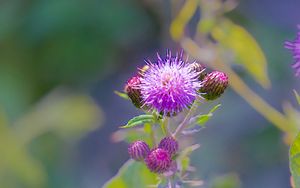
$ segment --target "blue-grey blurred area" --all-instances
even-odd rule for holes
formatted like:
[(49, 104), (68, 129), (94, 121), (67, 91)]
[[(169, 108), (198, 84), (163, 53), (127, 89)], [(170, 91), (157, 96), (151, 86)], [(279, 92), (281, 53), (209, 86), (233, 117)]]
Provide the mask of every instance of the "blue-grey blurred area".
[[(166, 48), (178, 50), (179, 46), (170, 39), (169, 26), (173, 12), (170, 1), (147, 0), (0, 0), (0, 162), (0, 188), (42, 187), (49, 188), (93, 188), (100, 187), (115, 174), (122, 164), (128, 159), (127, 144), (123, 142), (112, 143), (111, 134), (133, 116), (141, 113), (131, 103), (114, 94), (114, 90), (122, 91), (126, 80), (135, 73), (138, 67), (143, 65), (144, 58), (155, 59), (155, 52), (165, 53)], [(235, 93), (229, 89), (219, 101), (222, 105), (205, 129), (197, 135), (196, 142), (201, 144), (200, 149), (192, 155), (192, 164), (198, 168), (196, 175), (208, 183), (217, 177), (230, 173), (237, 174), (244, 188), (282, 188), (289, 187), (288, 148), (283, 142), (283, 134), (260, 115)], [(236, 23), (246, 27), (262, 47), (268, 60), (268, 70), (272, 83), (271, 90), (264, 90), (243, 70), (237, 69), (242, 78), (269, 103), (281, 111), (283, 101), (289, 101), (296, 106), (292, 89), (300, 90), (299, 79), (295, 78), (290, 66), (293, 61), (291, 55), (282, 45), (286, 39), (292, 40), (296, 34), (296, 26), (300, 21), (300, 2), (295, 0), (242, 0), (238, 7), (227, 15)]]

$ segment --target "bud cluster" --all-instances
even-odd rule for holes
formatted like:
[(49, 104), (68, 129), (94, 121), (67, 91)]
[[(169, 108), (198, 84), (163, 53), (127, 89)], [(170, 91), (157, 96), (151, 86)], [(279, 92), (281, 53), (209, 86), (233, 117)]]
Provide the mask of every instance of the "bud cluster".
[[(127, 82), (124, 88), (124, 91), (133, 104), (138, 108), (149, 112), (144, 115), (134, 117), (123, 128), (131, 128), (146, 123), (150, 125), (161, 124), (162, 132), (168, 135), (163, 138), (156, 144), (157, 131), (153, 129), (150, 136), (154, 144), (150, 147), (145, 141), (141, 140), (135, 141), (128, 146), (128, 153), (131, 159), (141, 162), (152, 172), (158, 174), (159, 177), (164, 178), (159, 187), (164, 186), (168, 179), (168, 186), (176, 187), (183, 183), (181, 180), (186, 178), (191, 168), (186, 168), (183, 166), (179, 151), (179, 145), (176, 139), (179, 134), (186, 130), (193, 132), (197, 131), (196, 123), (193, 119), (200, 116), (194, 116), (199, 105), (199, 98), (208, 102), (219, 98), (224, 92), (228, 86), (228, 77), (224, 72), (213, 70), (208, 70), (203, 64), (196, 62), (189, 63), (183, 56), (183, 51), (173, 55), (170, 50), (167, 50), (166, 56), (162, 57), (158, 54), (155, 63), (145, 59), (145, 65), (138, 70)], [(178, 122), (168, 120), (185, 110), (189, 111), (183, 120), (175, 129), (170, 127), (172, 124)], [(191, 146), (190, 153), (197, 148)]]
[(178, 150), (178, 142), (172, 137), (164, 137), (160, 142), (157, 148), (153, 148), (151, 151), (149, 147), (144, 141), (136, 141), (129, 145), (128, 152), (131, 158), (137, 161), (144, 161), (149, 170), (155, 173), (163, 173), (169, 170), (173, 161), (172, 158), (177, 152)]
[[(173, 179), (176, 186), (182, 183), (180, 180), (186, 177), (189, 168), (183, 168), (182, 162), (180, 158), (178, 141), (175, 139), (182, 131), (191, 129), (196, 130), (192, 119), (199, 116), (193, 117), (197, 110), (200, 101), (197, 101), (198, 97), (208, 102), (219, 98), (224, 92), (228, 86), (228, 77), (224, 72), (213, 70), (208, 70), (203, 64), (196, 62), (189, 63), (183, 57), (183, 51), (172, 56), (171, 52), (167, 50), (166, 56), (162, 58), (158, 53), (157, 59), (154, 63), (147, 59), (144, 66), (138, 69), (138, 72), (128, 80), (124, 88), (124, 91), (133, 104), (138, 108), (150, 112), (145, 116), (139, 116), (134, 118), (128, 122), (129, 127), (133, 127), (137, 125), (143, 124), (148, 122), (148, 116), (151, 117), (150, 125), (161, 124), (162, 128), (162, 132), (168, 132), (168, 136), (162, 138), (158, 144), (155, 145), (156, 131), (152, 131), (151, 136), (154, 146), (150, 147), (144, 140), (138, 140), (130, 144), (128, 148), (129, 155), (133, 160), (141, 162), (153, 173), (157, 173), (160, 177), (165, 178), (173, 185)], [(169, 127), (174, 121), (164, 121), (177, 115), (184, 110), (188, 110), (187, 115), (174, 131)], [(197, 147), (191, 147), (192, 152)]]

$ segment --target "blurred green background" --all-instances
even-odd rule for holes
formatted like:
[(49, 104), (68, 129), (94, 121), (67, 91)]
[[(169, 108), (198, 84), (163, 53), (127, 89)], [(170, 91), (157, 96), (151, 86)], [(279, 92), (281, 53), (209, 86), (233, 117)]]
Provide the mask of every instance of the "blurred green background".
[[(0, 0), (0, 157), (0, 188), (34, 187), (91, 188), (100, 187), (117, 172), (118, 168), (128, 159), (126, 143), (112, 143), (110, 135), (131, 117), (140, 113), (128, 101), (124, 101), (113, 93), (114, 90), (122, 90), (127, 79), (136, 72), (136, 67), (142, 65), (144, 58), (154, 59), (156, 52), (164, 53), (166, 47), (177, 51), (180, 47), (170, 39), (169, 32), (172, 11), (169, 1), (151, 0), (26, 0)], [(243, 188), (282, 188), (289, 187), (288, 148), (282, 141), (282, 134), (265, 120), (235, 93), (229, 90), (220, 101), (223, 106), (216, 114), (208, 127), (197, 136), (201, 147), (192, 157), (192, 162), (198, 169), (196, 175), (208, 182), (219, 176), (230, 173), (237, 173)], [(235, 68), (251, 87), (273, 105), (281, 109), (282, 102), (286, 100), (296, 103), (292, 92), (293, 88), (300, 90), (299, 79), (295, 78), (289, 64), (293, 61), (288, 51), (283, 48), (283, 44), (286, 39), (292, 39), (296, 34), (296, 26), (300, 19), (300, 2), (295, 0), (278, 1), (264, 0), (243, 0), (228, 16), (237, 23), (246, 27), (257, 40), (267, 56), (272, 88), (266, 91), (259, 86), (242, 70)]]

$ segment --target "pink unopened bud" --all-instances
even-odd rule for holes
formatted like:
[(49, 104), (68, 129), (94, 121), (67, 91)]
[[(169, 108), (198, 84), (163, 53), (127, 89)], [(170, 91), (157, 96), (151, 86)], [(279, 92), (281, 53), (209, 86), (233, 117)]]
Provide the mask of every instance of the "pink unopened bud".
[(170, 167), (172, 162), (171, 156), (168, 151), (165, 150), (161, 148), (158, 148), (151, 151), (145, 160), (145, 162), (149, 170), (155, 173), (163, 173), (167, 171)]
[(223, 72), (217, 71), (213, 71), (204, 77), (203, 81), (203, 85), (200, 90), (201, 93), (203, 93), (202, 95), (205, 99), (209, 100), (213, 100), (221, 96), (224, 92), (228, 85), (228, 76)]
[(178, 150), (178, 142), (172, 137), (166, 137), (162, 139), (159, 144), (159, 148), (161, 148), (169, 152), (171, 156), (172, 155), (176, 154), (176, 153)]
[(136, 141), (131, 144), (130, 145), (128, 149), (128, 152), (131, 158), (133, 158), (135, 160), (140, 161), (145, 159), (148, 154), (149, 154), (150, 150), (149, 146), (143, 141)]
[(141, 94), (139, 86), (140, 82), (140, 76), (138, 75), (132, 77), (128, 80), (124, 90), (126, 90), (125, 91), (131, 100), (134, 105), (138, 108), (139, 108), (143, 105), (142, 104), (141, 100), (142, 102)]

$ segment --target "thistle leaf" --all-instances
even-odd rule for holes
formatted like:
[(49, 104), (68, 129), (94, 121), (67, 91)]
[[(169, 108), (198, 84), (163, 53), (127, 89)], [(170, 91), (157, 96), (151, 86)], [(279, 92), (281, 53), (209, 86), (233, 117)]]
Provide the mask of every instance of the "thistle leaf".
[(215, 106), (208, 112), (210, 113), (204, 114), (197, 116), (197, 120), (196, 121), (198, 125), (203, 126), (204, 126), (207, 121), (212, 117), (214, 112), (222, 105), (220, 104), (219, 104)]
[(232, 52), (235, 58), (237, 63), (241, 64), (253, 77), (259, 84), (265, 88), (270, 88), (270, 81), (268, 77), (267, 70), (267, 62), (263, 52), (259, 45), (250, 33), (248, 32), (242, 27), (233, 23), (229, 20), (225, 19), (221, 23), (216, 26), (212, 31), (212, 35), (214, 39), (218, 41), (223, 48)]
[(199, 115), (197, 119), (197, 124), (204, 127), (204, 124), (212, 117), (212, 113), (211, 115), (210, 113), (208, 114)]
[(296, 188), (300, 188), (300, 135), (298, 131), (298, 134), (296, 138), (292, 144), (290, 148), (289, 155), (290, 164), (290, 168), (292, 175), (295, 187)]
[(297, 101), (300, 106), (300, 97), (297, 91), (295, 90), (293, 90), (297, 100)]
[(129, 98), (127, 94), (122, 92), (116, 91), (113, 92), (120, 97), (125, 99), (128, 100), (129, 100)]
[(149, 115), (145, 114), (147, 115), (140, 115), (135, 117), (128, 121), (129, 122), (125, 125), (120, 127), (121, 128), (131, 128), (136, 126), (139, 125), (147, 123), (154, 123), (155, 121), (155, 117), (153, 115)]
[(197, 125), (196, 126), (189, 128), (183, 130), (182, 133), (184, 135), (192, 135), (199, 132), (200, 131), (205, 127), (201, 127)]
[(224, 175), (216, 177), (212, 182), (211, 188), (239, 188), (241, 187), (241, 183), (239, 177), (234, 173), (229, 173)]
[[(120, 169), (118, 173), (103, 186), (103, 188), (135, 188), (148, 187), (148, 186), (157, 184), (157, 179), (155, 174), (150, 172), (145, 165), (145, 164), (133, 161), (134, 160), (128, 160)], [(134, 175), (138, 175), (138, 177), (136, 178), (132, 176)]]
[(220, 104), (218, 104), (212, 108), (212, 109), (208, 112), (212, 114), (213, 113), (222, 105)]
[(182, 175), (186, 172), (190, 164), (190, 154), (194, 151), (200, 147), (200, 145), (198, 144), (196, 144), (185, 148), (180, 154), (178, 157), (179, 166), (180, 170), (182, 173)]
[(82, 93), (74, 93), (64, 88), (58, 88), (42, 99), (38, 104), (33, 107), (31, 111), (27, 113), (16, 121), (14, 125), (16, 133), (19, 137), (18, 139), (22, 140), (23, 143), (28, 143), (34, 139), (48, 132), (54, 131), (63, 138), (76, 138), (83, 134), (88, 132), (97, 128), (102, 124), (103, 114), (102, 110), (98, 107), (92, 98)]

